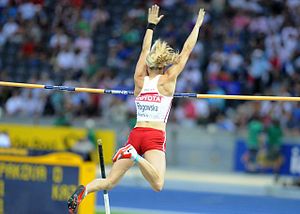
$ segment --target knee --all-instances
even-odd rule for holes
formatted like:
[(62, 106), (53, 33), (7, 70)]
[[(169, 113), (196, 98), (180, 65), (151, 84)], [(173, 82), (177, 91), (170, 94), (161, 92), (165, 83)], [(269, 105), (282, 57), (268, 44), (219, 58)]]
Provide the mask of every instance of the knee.
[(164, 184), (164, 182), (163, 181), (159, 181), (152, 184), (152, 186), (153, 190), (157, 192), (158, 192), (162, 191)]
[(117, 184), (112, 181), (108, 179), (107, 178), (106, 190), (110, 190), (114, 188), (116, 185)]

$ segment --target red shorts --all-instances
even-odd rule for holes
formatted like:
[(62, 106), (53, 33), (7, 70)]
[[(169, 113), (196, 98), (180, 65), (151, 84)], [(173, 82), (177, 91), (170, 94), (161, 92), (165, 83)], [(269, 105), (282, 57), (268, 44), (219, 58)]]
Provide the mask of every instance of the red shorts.
[(133, 128), (129, 135), (128, 140), (126, 144), (131, 144), (136, 150), (139, 155), (143, 155), (146, 151), (153, 150), (159, 150), (165, 152), (166, 150), (166, 135), (164, 131), (152, 128), (138, 127), (134, 127), (136, 128)]

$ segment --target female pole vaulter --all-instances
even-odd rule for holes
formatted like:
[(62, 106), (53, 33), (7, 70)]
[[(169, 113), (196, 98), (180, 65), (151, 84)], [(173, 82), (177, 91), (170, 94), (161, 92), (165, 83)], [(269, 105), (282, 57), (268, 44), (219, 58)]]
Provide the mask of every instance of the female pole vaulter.
[(199, 30), (202, 24), (205, 14), (204, 9), (200, 9), (195, 26), (184, 44), (182, 51), (179, 53), (175, 52), (166, 42), (157, 39), (151, 48), (153, 33), (155, 28), (164, 16), (159, 14), (159, 6), (153, 5), (148, 12), (148, 23), (146, 32), (144, 37), (142, 49), (135, 69), (134, 79), (135, 85), (134, 91), (137, 115), (137, 123), (129, 135), (127, 143), (125, 146), (119, 149), (113, 158), (113, 165), (109, 174), (106, 179), (96, 179), (85, 186), (80, 185), (68, 201), (68, 206), (70, 213), (76, 213), (80, 203), (88, 194), (102, 190), (109, 190), (115, 187), (127, 170), (135, 164), (137, 164), (143, 175), (155, 191), (161, 191), (163, 187), (166, 168), (166, 158), (165, 154), (166, 150), (166, 125), (176, 85), (177, 78), (182, 71), (197, 41)]

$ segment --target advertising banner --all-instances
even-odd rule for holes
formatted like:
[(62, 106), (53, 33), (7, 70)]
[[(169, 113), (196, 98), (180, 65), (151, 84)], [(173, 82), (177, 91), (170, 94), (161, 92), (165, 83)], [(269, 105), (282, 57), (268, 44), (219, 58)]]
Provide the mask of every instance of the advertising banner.
[[(69, 151), (77, 143), (87, 138), (89, 133), (87, 129), (82, 128), (66, 127), (43, 126), (27, 125), (3, 124), (0, 124), (0, 131), (7, 133), (11, 144), (11, 148), (24, 149), (40, 151)], [(101, 130), (97, 129), (93, 131), (96, 139), (102, 139), (103, 146), (104, 150), (105, 163), (108, 164), (112, 162), (112, 157), (115, 151), (115, 145), (116, 139), (115, 134), (113, 130)], [(95, 152), (97, 148), (95, 144)], [(96, 142), (92, 143), (96, 144)]]
[[(79, 155), (68, 153), (53, 153), (48, 155), (32, 157), (24, 156), (10, 156), (0, 155), (0, 214), (50, 214), (54, 213), (59, 214), (63, 214), (68, 213), (67, 205), (67, 201), (79, 184), (83, 183), (85, 184), (95, 178), (96, 172), (96, 165), (92, 162), (84, 162)], [(92, 194), (84, 200), (78, 214), (95, 213), (95, 195)]]
[[(298, 144), (285, 142), (281, 147), (280, 154), (282, 161), (279, 173), (283, 175), (287, 175), (300, 176), (300, 145)], [(247, 154), (247, 150), (246, 143), (244, 139), (240, 139), (236, 141), (235, 156), (235, 161), (234, 165), (235, 167), (235, 171), (246, 171), (245, 155)], [(257, 162), (257, 171), (260, 172), (270, 173), (274, 171), (273, 170), (271, 166), (271, 164), (258, 164), (261, 163), (268, 162), (263, 160), (264, 159), (263, 155), (259, 155), (259, 152), (257, 156), (261, 156)]]

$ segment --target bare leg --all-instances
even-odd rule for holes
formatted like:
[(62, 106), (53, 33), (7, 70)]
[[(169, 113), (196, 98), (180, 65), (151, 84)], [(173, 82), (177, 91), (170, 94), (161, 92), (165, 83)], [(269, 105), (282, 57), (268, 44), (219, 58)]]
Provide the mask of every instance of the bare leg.
[(164, 179), (166, 168), (166, 164), (165, 153), (159, 150), (149, 150), (144, 154), (144, 158), (140, 157), (138, 161), (138, 165), (142, 173), (145, 178), (150, 184), (152, 188), (156, 191), (161, 191), (163, 187), (164, 183)]
[(87, 194), (97, 191), (102, 190), (109, 190), (113, 188), (120, 180), (127, 171), (127, 170), (133, 166), (133, 161), (129, 159), (120, 159), (114, 163), (110, 172), (106, 179), (96, 179), (89, 183), (86, 187)]

